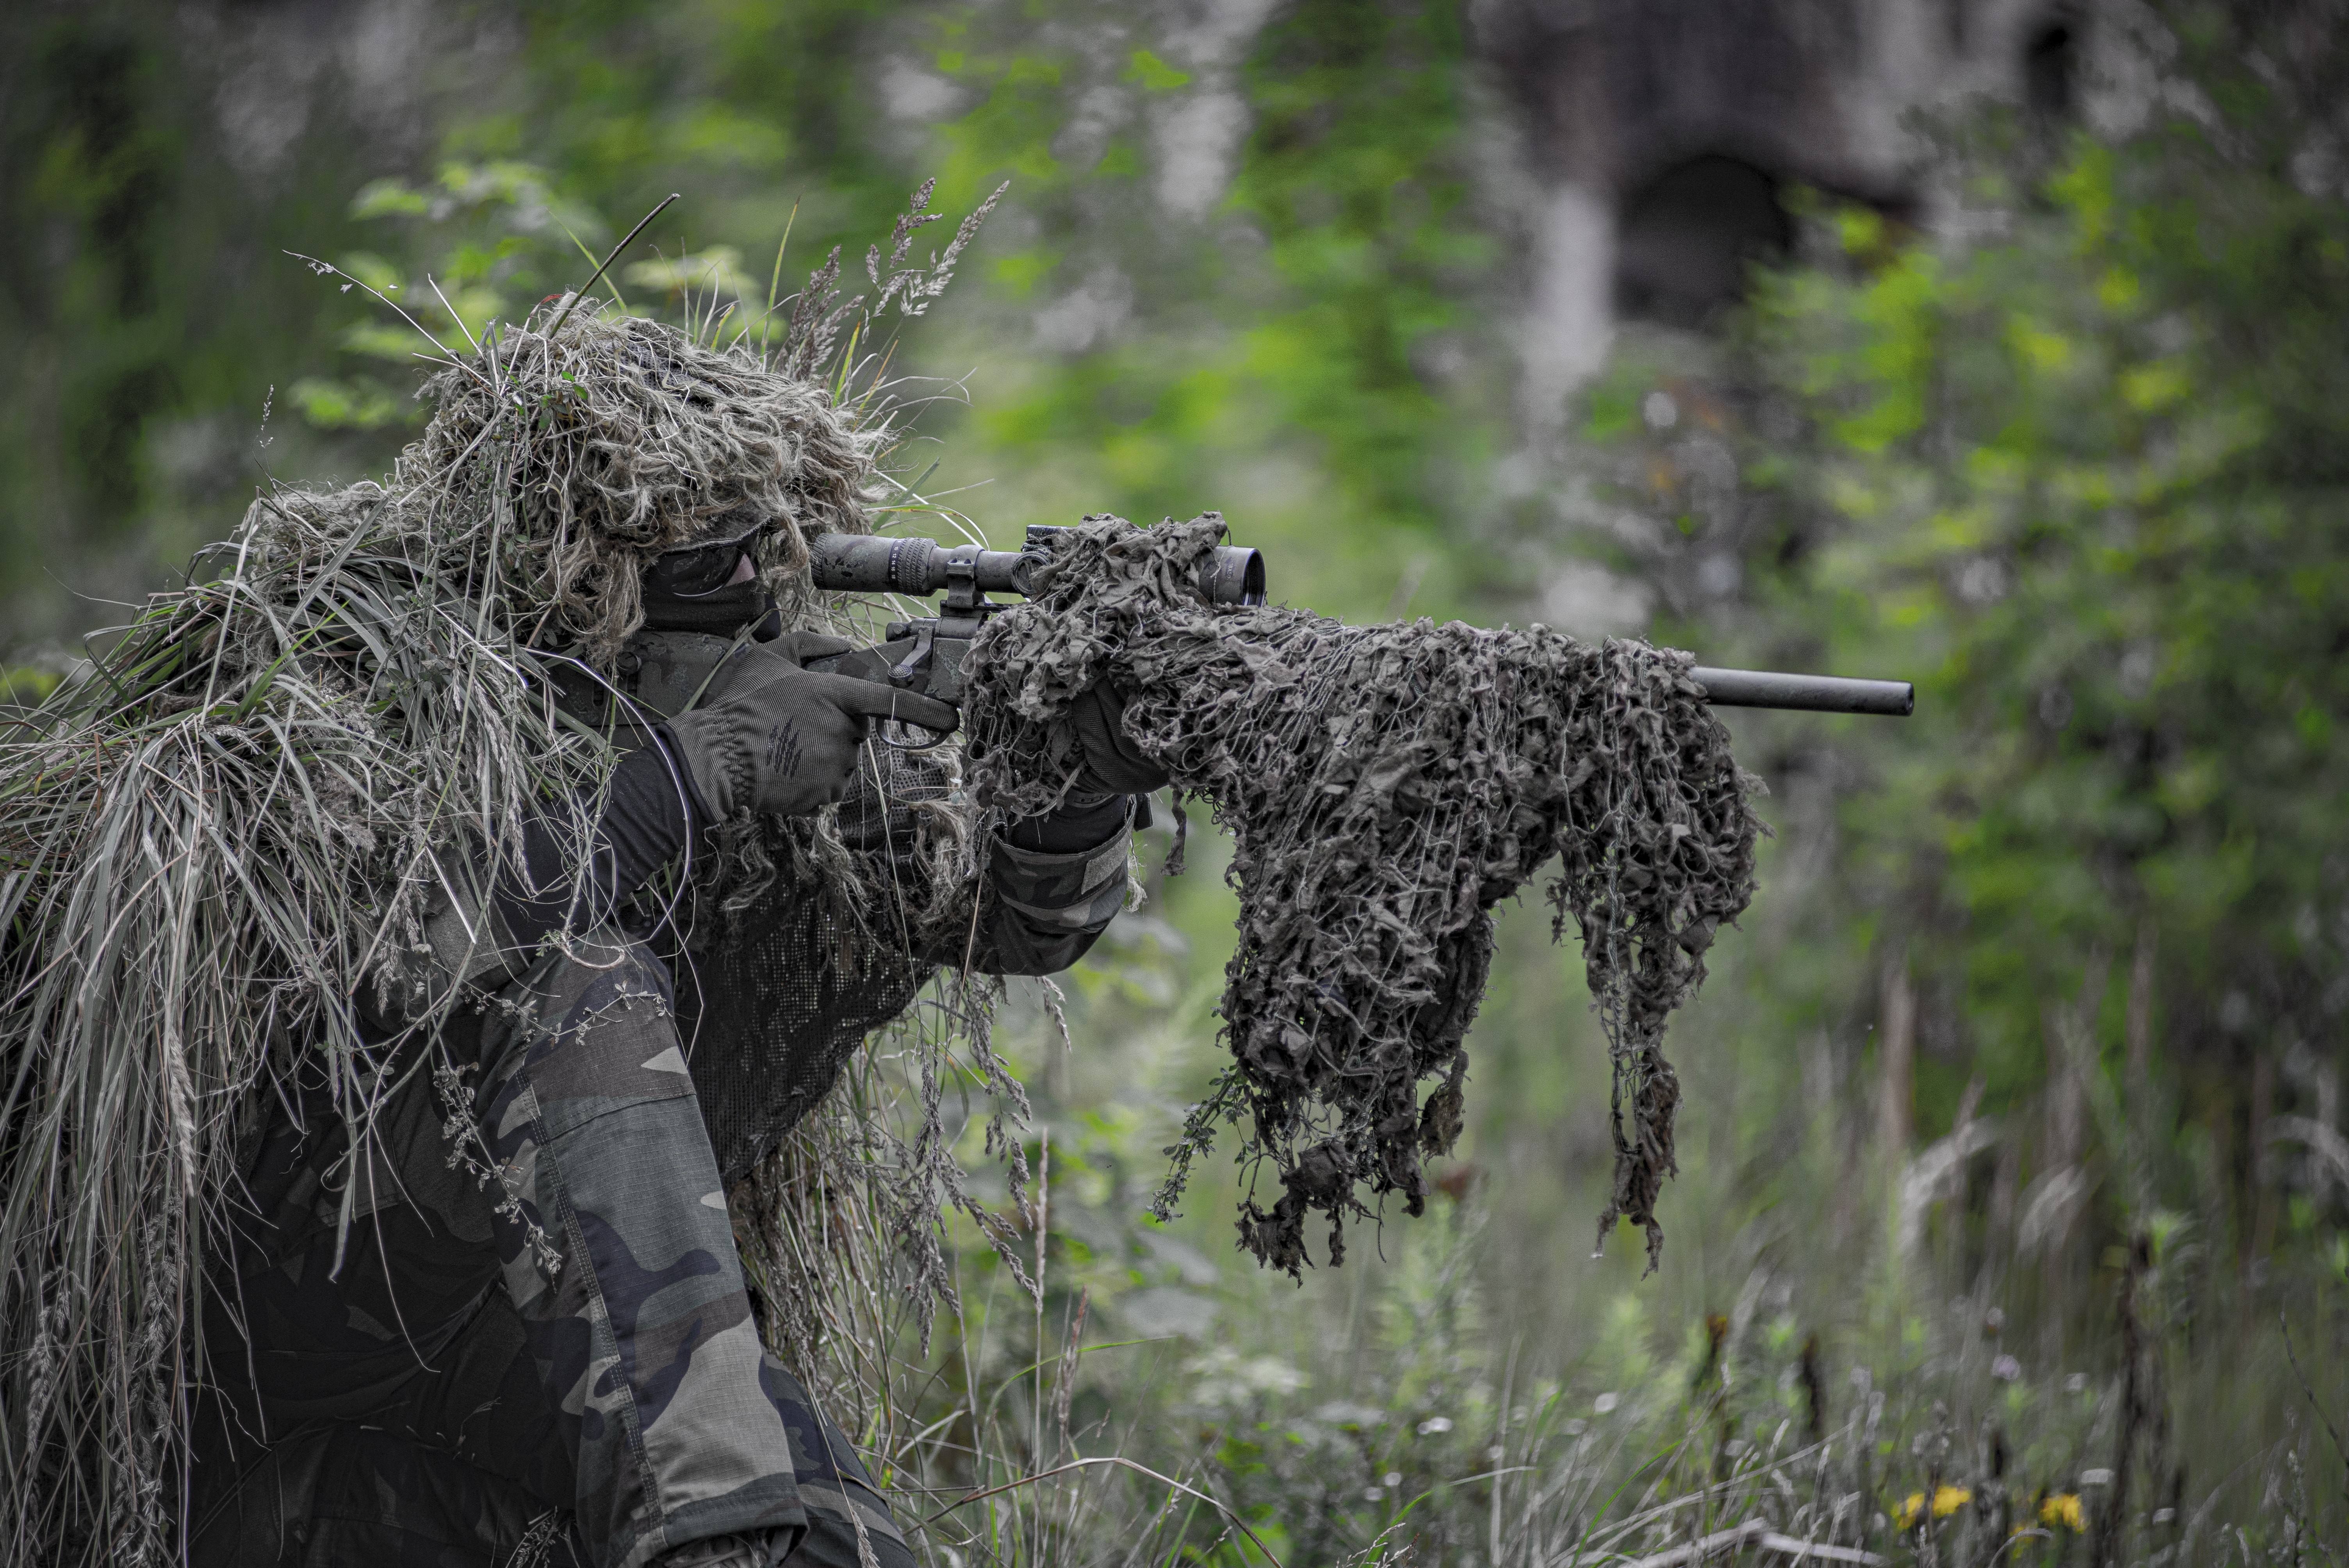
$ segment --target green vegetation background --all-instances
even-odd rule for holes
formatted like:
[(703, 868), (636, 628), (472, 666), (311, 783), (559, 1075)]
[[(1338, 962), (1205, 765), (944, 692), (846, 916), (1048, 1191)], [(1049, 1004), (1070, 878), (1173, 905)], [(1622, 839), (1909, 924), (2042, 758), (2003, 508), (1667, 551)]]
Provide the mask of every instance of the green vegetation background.
[[(1627, 1454), (1678, 1420), (1716, 1423), (1713, 1461), (1888, 1400), (1864, 1502), (1883, 1540), (1999, 1429), (2020, 1497), (2107, 1496), (2117, 1457), (2146, 1543), (2208, 1503), (2259, 1546), (2349, 1528), (2326, 1421), (2349, 1411), (2349, 1146), (2339, 1129), (2349, 893), (2349, 208), (2304, 171), (2342, 46), (2275, 49), (2225, 13), (2172, 9), (2174, 104), (2116, 141), (1985, 112), (1941, 127), (1942, 180), (1981, 215), (1962, 244), (1815, 203), (1801, 252), (1712, 337), (1627, 330), (1556, 447), (1526, 447), (1510, 332), (1522, 234), (1495, 169), (1506, 115), (1478, 82), (1456, 6), (1300, 0), (1227, 36), (1168, 30), (1147, 6), (681, 3), (425, 11), (404, 101), (342, 90), (343, 57), (156, 4), (16, 9), (0, 27), (0, 593), (20, 692), (37, 692), (71, 639), (230, 525), (263, 478), (342, 482), (378, 470), (415, 425), (413, 335), (285, 253), (327, 257), (446, 333), (513, 316), (565, 285), (662, 194), (684, 192), (614, 280), (632, 308), (784, 293), (838, 244), (851, 271), (925, 175), (951, 218), (1012, 181), (957, 287), (895, 345), (895, 371), (935, 379), (918, 421), (943, 490), (996, 541), (1095, 510), (1147, 521), (1216, 508), (1271, 556), (1278, 596), (1350, 617), (1535, 618), (1556, 573), (1602, 565), (1653, 612), (1649, 632), (1720, 662), (1913, 677), (1920, 713), (1905, 724), (1742, 714), (1732, 721), (1776, 830), (1759, 901), (1672, 1043), (1689, 1094), (1664, 1269), (1642, 1281), (1632, 1241), (1588, 1235), (1609, 1161), (1602, 1046), (1540, 911), (1515, 910), (1474, 1047), (1470, 1135), (1436, 1208), (1294, 1289), (1232, 1253), (1229, 1188), (1202, 1181), (1172, 1227), (1140, 1218), (1175, 1118), (1207, 1078), (1231, 901), (1207, 855), (1071, 979), (1072, 1045), (1023, 1011), (1016, 1047), (1054, 1136), (1053, 1323), (1082, 1291), (1112, 1340), (1077, 1382), (1075, 1425), (1210, 1476), (1299, 1562), (1362, 1550), (1413, 1501), (1435, 1558), (1485, 1530), (1443, 1501), (1543, 1420), (1569, 1446), (1612, 1420)], [(1031, 1360), (1023, 1309), (987, 1329), (993, 1260), (971, 1247), (968, 1362)], [(1167, 147), (1231, 123), (1229, 180), (1188, 209)]]

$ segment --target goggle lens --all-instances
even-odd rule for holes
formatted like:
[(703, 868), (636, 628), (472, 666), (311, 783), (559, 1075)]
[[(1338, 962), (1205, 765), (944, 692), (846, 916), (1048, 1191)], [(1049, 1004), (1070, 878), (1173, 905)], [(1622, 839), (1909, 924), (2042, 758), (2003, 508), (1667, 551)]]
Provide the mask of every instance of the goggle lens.
[(711, 593), (726, 586), (763, 527), (763, 523), (750, 527), (736, 537), (686, 546), (667, 552), (657, 558), (647, 573), (647, 587), (656, 593), (677, 597), (697, 597)]

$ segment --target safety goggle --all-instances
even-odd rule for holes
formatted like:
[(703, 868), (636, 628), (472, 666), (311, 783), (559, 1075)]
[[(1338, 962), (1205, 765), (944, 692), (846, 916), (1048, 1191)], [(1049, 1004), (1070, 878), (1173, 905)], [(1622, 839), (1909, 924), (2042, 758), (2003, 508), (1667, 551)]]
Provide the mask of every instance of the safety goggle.
[(688, 598), (703, 596), (723, 588), (733, 576), (746, 552), (750, 549), (766, 525), (763, 518), (733, 534), (676, 548), (659, 554), (647, 570), (646, 585), (650, 592), (666, 596)]

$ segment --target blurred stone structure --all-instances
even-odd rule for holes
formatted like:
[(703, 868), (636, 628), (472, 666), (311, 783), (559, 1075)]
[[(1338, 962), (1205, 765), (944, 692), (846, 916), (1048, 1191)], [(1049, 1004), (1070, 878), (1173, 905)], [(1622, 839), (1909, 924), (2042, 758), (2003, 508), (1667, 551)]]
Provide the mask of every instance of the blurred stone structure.
[(1526, 415), (1537, 427), (1554, 421), (1561, 397), (1599, 366), (1617, 319), (1701, 329), (1742, 292), (1747, 262), (1783, 253), (1795, 238), (1785, 196), (1795, 185), (1868, 203), (1901, 221), (1932, 227), (1947, 208), (1920, 174), (1920, 147), (1904, 124), (1911, 115), (1986, 94), (2054, 121), (2096, 109), (2095, 97), (2114, 98), (2128, 74), (2114, 5), (2075, 0), (1478, 0), (1470, 12), (1476, 46), (1517, 124), (1523, 166), (1539, 197), (1527, 220)]

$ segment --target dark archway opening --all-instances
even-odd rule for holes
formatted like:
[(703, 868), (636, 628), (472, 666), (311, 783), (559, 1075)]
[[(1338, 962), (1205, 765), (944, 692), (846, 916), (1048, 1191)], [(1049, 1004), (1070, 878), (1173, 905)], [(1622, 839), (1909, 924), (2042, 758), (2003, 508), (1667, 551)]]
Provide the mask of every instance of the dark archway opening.
[(1780, 199), (1780, 181), (1765, 170), (1736, 158), (1709, 153), (1674, 165), (1632, 192), (1620, 210), (1616, 262), (1616, 304), (1618, 315), (1685, 327), (1702, 327), (1744, 294), (1749, 264), (1785, 256), (1794, 242), (1794, 226)]
[(2070, 118), (2075, 100), (2078, 41), (2077, 28), (2068, 20), (2055, 19), (2033, 33), (2025, 47), (2023, 64), (2025, 104), (2034, 115), (2052, 120)]

